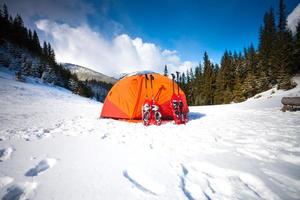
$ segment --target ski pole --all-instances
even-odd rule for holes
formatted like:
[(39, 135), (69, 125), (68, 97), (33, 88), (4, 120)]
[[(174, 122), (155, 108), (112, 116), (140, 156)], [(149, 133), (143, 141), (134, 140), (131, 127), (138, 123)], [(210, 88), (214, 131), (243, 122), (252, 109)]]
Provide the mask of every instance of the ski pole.
[(148, 94), (147, 83), (148, 77), (146, 73), (145, 76), (145, 80), (146, 94), (146, 98), (148, 98)]
[(172, 72), (171, 76), (172, 74), (172, 81), (173, 91), (173, 95), (175, 92), (174, 83), (175, 79), (175, 76)]
[(152, 74), (150, 74), (150, 78), (151, 88), (151, 95), (153, 101), (153, 85), (152, 80), (153, 82), (154, 78)]
[(180, 72), (176, 71), (177, 80), (177, 84), (178, 88), (177, 87), (178, 94), (179, 96), (179, 73)]

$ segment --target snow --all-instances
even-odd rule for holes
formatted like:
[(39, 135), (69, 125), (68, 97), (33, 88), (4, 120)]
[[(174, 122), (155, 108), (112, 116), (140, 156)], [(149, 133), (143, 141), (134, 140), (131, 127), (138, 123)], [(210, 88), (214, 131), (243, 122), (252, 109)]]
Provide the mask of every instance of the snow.
[(109, 119), (99, 119), (102, 103), (75, 95), (64, 89), (41, 83), (38, 79), (28, 78), (25, 83), (15, 81), (12, 73), (0, 68), (0, 148), (1, 152), (0, 173), (0, 198), (7, 199), (170, 199), (185, 199), (189, 200), (204, 199), (300, 199), (300, 112), (280, 112), (281, 105), (280, 101), (283, 96), (300, 96), (300, 77), (294, 79), (299, 85), (290, 91), (272, 89), (261, 94), (261, 98), (252, 98), (242, 103), (226, 105), (190, 107), (190, 121), (185, 125), (175, 125), (171, 121), (158, 126), (145, 127), (140, 123), (131, 123)]
[(11, 183), (12, 181), (13, 183), (13, 178), (6, 176), (0, 176), (0, 188), (2, 188), (7, 185)]
[(143, 71), (138, 71), (127, 74), (126, 77), (134, 76), (135, 75), (139, 75), (152, 74), (156, 73), (156, 72), (149, 70), (145, 70)]

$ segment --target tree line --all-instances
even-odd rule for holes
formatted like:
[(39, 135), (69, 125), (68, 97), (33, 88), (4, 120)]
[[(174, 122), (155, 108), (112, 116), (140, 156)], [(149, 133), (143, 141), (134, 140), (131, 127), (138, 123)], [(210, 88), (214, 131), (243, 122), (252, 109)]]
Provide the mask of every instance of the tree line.
[[(283, 0), (279, 0), (279, 9), (277, 22), (274, 14), (274, 10), (271, 8), (264, 14), (263, 23), (259, 30), (259, 43), (257, 49), (252, 44), (241, 52), (233, 52), (226, 50), (221, 59), (220, 65), (212, 63), (209, 58), (207, 52), (204, 53), (203, 60), (198, 66), (185, 72), (180, 74), (177, 81), (186, 94), (189, 105), (205, 105), (220, 104), (243, 101), (261, 92), (271, 88), (277, 84), (278, 89), (289, 89), (295, 87), (295, 83), (292, 82), (290, 78), (294, 75), (300, 72), (300, 19), (294, 36), (291, 31), (287, 26), (286, 12), (286, 8)], [(168, 74), (167, 65), (164, 69), (164, 75)]]
[(92, 86), (104, 87), (106, 89), (113, 86), (105, 83), (94, 81), (90, 82), (86, 81), (80, 81), (75, 74), (71, 74), (71, 72), (60, 64), (57, 63), (55, 57), (55, 53), (50, 43), (44, 41), (42, 47), (37, 32), (25, 27), (22, 17), (18, 14), (14, 17), (9, 14), (7, 6), (4, 3), (0, 9), (0, 47), (4, 49), (0, 55), (0, 64), (11, 69), (16, 70), (19, 75), (28, 75), (39, 78), (46, 82), (66, 88), (82, 96), (89, 97), (94, 97), (98, 100), (98, 94), (94, 94), (92, 90)]

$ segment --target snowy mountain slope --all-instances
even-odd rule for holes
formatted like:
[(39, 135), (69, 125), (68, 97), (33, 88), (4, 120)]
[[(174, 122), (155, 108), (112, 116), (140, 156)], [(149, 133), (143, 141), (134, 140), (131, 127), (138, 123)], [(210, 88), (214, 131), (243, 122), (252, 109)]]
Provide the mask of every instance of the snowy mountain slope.
[(253, 97), (244, 102), (243, 105), (248, 105), (248, 107), (254, 106), (257, 108), (258, 106), (263, 108), (270, 107), (270, 108), (277, 107), (282, 107), (281, 101), (282, 97), (291, 97), (300, 96), (300, 89), (299, 91), (300, 83), (300, 76), (297, 76), (292, 79), (297, 85), (297, 87), (287, 91), (282, 90), (278, 90), (276, 85), (274, 88), (273, 88), (264, 92), (257, 94)]
[(190, 123), (178, 126), (170, 122), (157, 126), (144, 127), (141, 123), (130, 123), (108, 119), (98, 119), (103, 104), (74, 95), (64, 89), (48, 86), (28, 79), (29, 83), (16, 82), (10, 73), (1, 69), (0, 76), (0, 161), (0, 197), (6, 199), (173, 199), (300, 199), (300, 112), (280, 112), (280, 95), (299, 95), (300, 86), (290, 91), (276, 91), (272, 98), (263, 97), (249, 100), (243, 103), (227, 105), (190, 107)]
[(83, 81), (88, 80), (93, 80), (100, 81), (108, 83), (114, 84), (117, 80), (113, 78), (103, 74), (87, 68), (82, 66), (77, 65), (68, 63), (63, 63), (63, 66), (71, 71), (71, 73), (76, 74), (79, 80)]

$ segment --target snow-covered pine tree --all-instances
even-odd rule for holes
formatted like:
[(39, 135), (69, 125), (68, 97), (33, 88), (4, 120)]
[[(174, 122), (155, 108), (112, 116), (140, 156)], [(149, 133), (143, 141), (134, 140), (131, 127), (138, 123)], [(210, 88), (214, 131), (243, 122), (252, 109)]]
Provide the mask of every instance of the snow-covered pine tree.
[(278, 84), (277, 88), (279, 89), (288, 90), (294, 88), (296, 86), (295, 83), (292, 82), (290, 76), (286, 71), (284, 67), (282, 67), (279, 72), (278, 75)]
[(233, 92), (233, 101), (236, 102), (240, 102), (245, 100), (244, 94), (242, 89), (242, 85), (239, 77), (237, 75), (236, 81)]
[(0, 47), (0, 65), (4, 67), (7, 67), (8, 68), (10, 64), (11, 60), (11, 58), (8, 54), (6, 50), (6, 46), (4, 42), (3, 46)]
[(40, 78), (41, 78), (42, 74), (42, 65), (40, 60), (36, 58), (33, 58), (31, 66), (31, 70), (30, 74), (35, 77)]
[(30, 59), (27, 58), (25, 54), (22, 54), (21, 63), (21, 69), (22, 75), (29, 76), (27, 75), (31, 75), (31, 64), (32, 64)]
[(70, 90), (77, 94), (78, 94), (78, 80), (73, 79), (75, 78), (70, 78), (68, 82), (68, 88), (70, 88)]
[(42, 81), (47, 82), (45, 83), (55, 84), (57, 80), (56, 76), (53, 69), (47, 64), (46, 64), (44, 72), (42, 74), (42, 78), (41, 76)]
[(258, 75), (255, 81), (256, 89), (257, 87), (257, 92), (261, 92), (266, 90), (272, 87), (271, 83), (270, 85), (270, 81), (269, 77), (268, 77), (266, 72), (262, 70), (260, 70)]
[(249, 98), (253, 96), (257, 93), (257, 90), (255, 82), (256, 78), (254, 74), (251, 72), (250, 71), (247, 75), (247, 76), (242, 86), (242, 89), (243, 93), (247, 99), (248, 98)]

